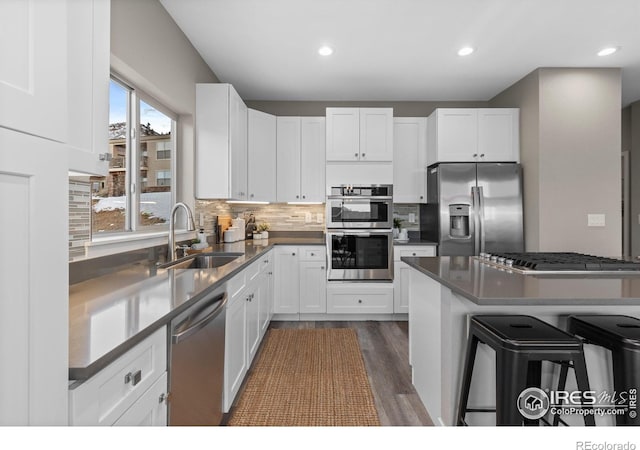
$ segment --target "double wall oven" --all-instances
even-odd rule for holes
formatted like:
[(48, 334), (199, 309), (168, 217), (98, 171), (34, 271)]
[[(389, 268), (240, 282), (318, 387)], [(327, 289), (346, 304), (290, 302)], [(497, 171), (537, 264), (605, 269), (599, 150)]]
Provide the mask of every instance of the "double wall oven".
[(392, 185), (342, 185), (333, 187), (326, 203), (327, 237), (327, 254), (329, 258), (328, 280), (357, 281), (391, 281), (393, 277), (393, 236), (392, 232), (393, 212)]

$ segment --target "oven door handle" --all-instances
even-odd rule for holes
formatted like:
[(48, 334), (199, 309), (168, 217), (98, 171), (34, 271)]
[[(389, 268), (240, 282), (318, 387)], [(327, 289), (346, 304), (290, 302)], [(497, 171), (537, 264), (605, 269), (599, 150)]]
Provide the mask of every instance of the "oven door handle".
[(326, 197), (331, 200), (352, 200), (350, 199), (357, 200), (392, 200), (393, 196), (347, 196), (333, 195)]

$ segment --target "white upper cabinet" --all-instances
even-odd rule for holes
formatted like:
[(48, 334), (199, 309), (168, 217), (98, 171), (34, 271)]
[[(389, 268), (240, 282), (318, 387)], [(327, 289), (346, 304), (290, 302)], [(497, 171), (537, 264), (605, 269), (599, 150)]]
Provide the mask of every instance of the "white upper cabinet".
[(478, 154), (480, 161), (495, 162), (519, 162), (519, 109), (515, 108), (484, 108), (478, 110)]
[(66, 144), (68, 136), (68, 77), (69, 71), (67, 54), (69, 50), (67, 38), (68, 8), (74, 3), (62, 0), (40, 1), (0, 1), (0, 95), (0, 126)]
[(439, 162), (519, 162), (519, 110), (515, 108), (441, 108), (435, 110), (428, 118), (428, 142), (427, 165)]
[(223, 83), (196, 84), (196, 197), (204, 199), (229, 199), (248, 200), (247, 141), (247, 107), (231, 85)]
[(108, 132), (109, 116), (110, 48), (110, 0), (94, 0), (92, 1), (77, 1), (69, 3), (69, 18), (68, 31), (69, 53), (68, 76), (69, 120), (70, 126), (68, 132), (69, 154), (69, 170), (103, 176), (108, 175), (109, 136)]
[(326, 108), (326, 161), (345, 161), (349, 162), (358, 161), (389, 162), (393, 160), (393, 108)]
[(277, 117), (277, 202), (325, 202), (325, 117)]
[(393, 167), (394, 173), (393, 199), (395, 203), (426, 203), (427, 199), (426, 190), (426, 164), (427, 142), (427, 117), (404, 118), (394, 118), (394, 129), (393, 133), (394, 141), (393, 147), (394, 151), (394, 163)]
[(248, 109), (248, 201), (275, 201), (276, 197), (276, 116), (251, 109)]

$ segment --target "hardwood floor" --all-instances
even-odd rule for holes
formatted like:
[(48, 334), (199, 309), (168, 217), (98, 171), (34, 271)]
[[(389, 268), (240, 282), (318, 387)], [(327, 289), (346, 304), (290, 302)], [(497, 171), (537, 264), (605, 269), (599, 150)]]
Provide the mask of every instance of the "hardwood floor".
[(337, 328), (348, 327), (356, 330), (379, 417), (382, 425), (399, 426), (415, 426), (434, 425), (413, 387), (408, 359), (408, 322), (376, 321), (355, 321), (281, 322), (271, 322), (270, 328)]

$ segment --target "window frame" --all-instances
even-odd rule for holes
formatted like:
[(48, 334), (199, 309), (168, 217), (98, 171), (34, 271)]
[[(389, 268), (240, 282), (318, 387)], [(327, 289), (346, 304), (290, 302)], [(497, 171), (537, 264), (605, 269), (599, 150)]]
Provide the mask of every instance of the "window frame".
[(171, 144), (170, 148), (171, 194), (170, 202), (172, 206), (176, 203), (177, 177), (177, 150), (178, 142), (177, 129), (178, 115), (157, 100), (116, 73), (112, 71), (109, 78), (124, 88), (127, 92), (127, 113), (126, 118), (127, 128), (125, 143), (127, 149), (126, 160), (125, 192), (127, 200), (125, 211), (125, 230), (101, 234), (91, 233), (91, 242), (110, 241), (119, 239), (127, 240), (134, 236), (146, 234), (168, 233), (169, 222), (164, 227), (152, 226), (141, 226), (140, 221), (140, 198), (143, 182), (140, 171), (142, 156), (140, 129), (140, 101), (145, 103), (171, 119)]

